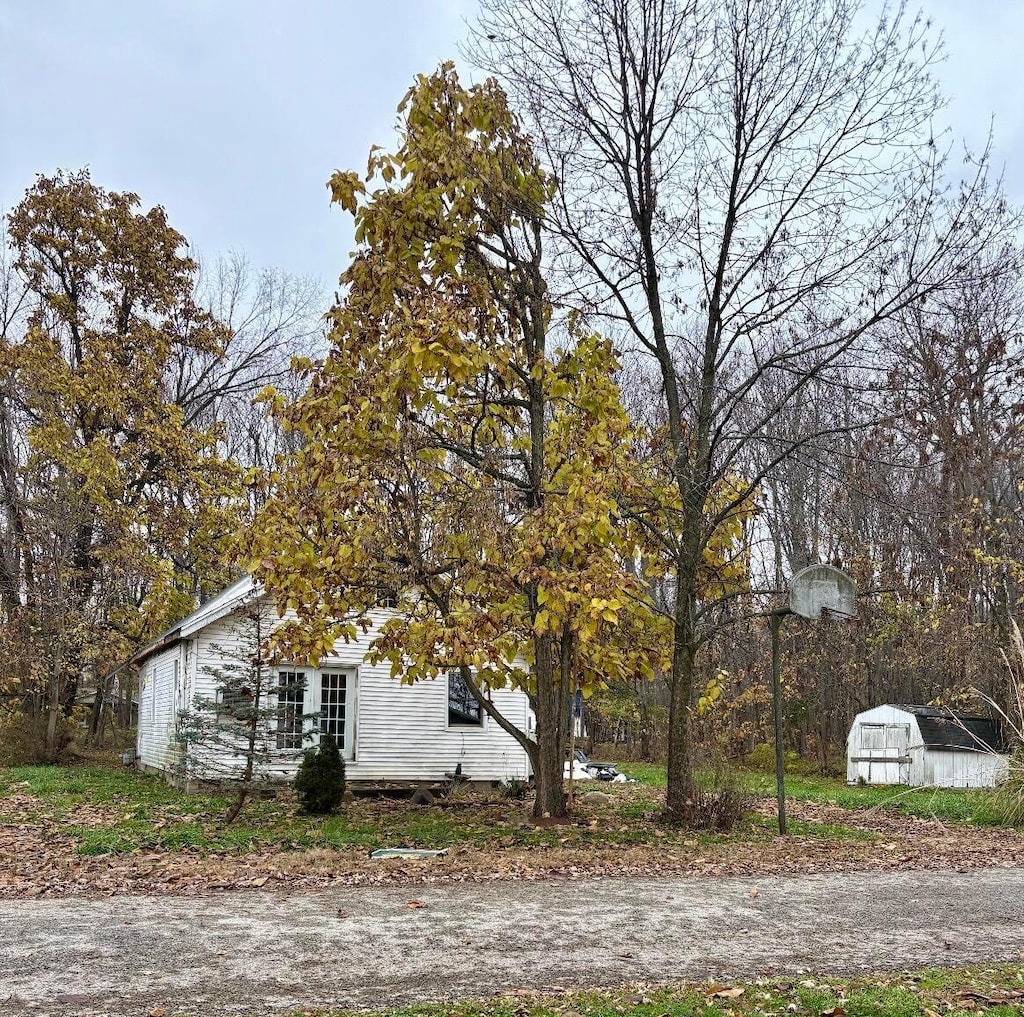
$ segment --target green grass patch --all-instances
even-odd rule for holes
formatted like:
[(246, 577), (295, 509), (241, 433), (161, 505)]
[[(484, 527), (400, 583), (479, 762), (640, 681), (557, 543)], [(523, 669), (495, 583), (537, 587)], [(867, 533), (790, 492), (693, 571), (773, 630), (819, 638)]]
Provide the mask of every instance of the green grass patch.
[[(894, 811), (923, 818), (936, 818), (947, 822), (982, 825), (1003, 825), (1003, 815), (996, 794), (992, 789), (976, 788), (972, 789), (850, 785), (841, 779), (815, 776), (787, 775), (785, 781), (787, 801), (829, 804), (850, 810), (875, 808)], [(664, 788), (667, 782), (665, 765), (627, 762), (618, 765), (623, 772), (650, 787)], [(775, 774), (739, 771), (741, 786), (756, 796), (774, 798), (776, 791)]]
[[(848, 809), (876, 808), (896, 811), (923, 818), (936, 818), (948, 822), (998, 826), (1000, 818), (994, 791), (989, 789), (922, 788), (847, 785), (844, 781), (832, 778), (797, 776), (786, 776), (787, 799), (836, 805)], [(775, 792), (775, 776), (749, 774), (745, 784), (756, 793), (772, 797)]]
[[(225, 794), (184, 793), (154, 776), (96, 766), (73, 767), (28, 767), (0, 770), (0, 798), (18, 797), (18, 822), (33, 822), (70, 837), (80, 855), (95, 855), (169, 851), (224, 852), (239, 854), (257, 851), (325, 848), (368, 852), (378, 847), (507, 849), (568, 847), (603, 849), (649, 845), (690, 848), (728, 841), (759, 842), (772, 838), (771, 824), (754, 814), (733, 835), (697, 835), (664, 827), (656, 821), (664, 803), (661, 790), (645, 784), (599, 786), (611, 800), (594, 804), (580, 801), (593, 786), (578, 785), (573, 821), (566, 825), (536, 826), (527, 820), (525, 804), (498, 796), (458, 796), (425, 809), (400, 800), (360, 798), (345, 804), (339, 812), (328, 817), (302, 816), (288, 797), (250, 801), (234, 824), (227, 826), (222, 820), (231, 797)], [(840, 826), (793, 822), (794, 834), (842, 840), (868, 836)], [(658, 768), (647, 767), (646, 774), (657, 782)]]
[[(1024, 1004), (1024, 976), (1020, 965), (1003, 964), (954, 969), (940, 969), (849, 979), (826, 977), (766, 980), (733, 984), (706, 984), (652, 989), (640, 987), (620, 990), (494, 999), (442, 1005), (420, 1005), (374, 1012), (380, 1017), (603, 1017), (762, 1017), (793, 1014), (811, 1017), (927, 1017), (938, 1012), (947, 1017), (976, 1017), (980, 1012), (992, 1017), (1020, 1017)], [(352, 1010), (317, 1011), (318, 1017), (350, 1017)], [(296, 1011), (293, 1017), (304, 1017), (306, 1011)]]

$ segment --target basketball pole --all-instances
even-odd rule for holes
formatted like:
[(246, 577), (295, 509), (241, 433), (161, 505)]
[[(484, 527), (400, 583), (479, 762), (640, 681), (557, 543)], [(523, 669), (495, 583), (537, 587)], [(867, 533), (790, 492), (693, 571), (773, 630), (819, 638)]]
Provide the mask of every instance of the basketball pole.
[(772, 685), (775, 734), (775, 745), (777, 792), (778, 826), (779, 834), (784, 837), (787, 833), (785, 798), (783, 732), (781, 682), (781, 658), (780, 631), (784, 618), (792, 612), (789, 607), (776, 609), (770, 613), (771, 650), (772, 654)]

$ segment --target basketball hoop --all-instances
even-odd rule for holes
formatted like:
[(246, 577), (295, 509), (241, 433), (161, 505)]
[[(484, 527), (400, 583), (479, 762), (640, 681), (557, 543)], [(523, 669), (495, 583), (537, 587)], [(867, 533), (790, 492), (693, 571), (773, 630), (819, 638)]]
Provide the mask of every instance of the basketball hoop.
[(787, 835), (785, 807), (784, 768), (782, 714), (780, 629), (786, 616), (791, 613), (810, 620), (848, 621), (857, 619), (857, 589), (852, 579), (840, 570), (830, 566), (817, 564), (803, 569), (794, 576), (790, 583), (788, 607), (777, 608), (769, 613), (772, 659), (772, 684), (775, 737), (778, 826), (780, 835)]
[(857, 619), (857, 589), (852, 579), (839, 569), (820, 564), (809, 566), (795, 575), (790, 583), (789, 596), (789, 606), (791, 613), (810, 620), (848, 621)]

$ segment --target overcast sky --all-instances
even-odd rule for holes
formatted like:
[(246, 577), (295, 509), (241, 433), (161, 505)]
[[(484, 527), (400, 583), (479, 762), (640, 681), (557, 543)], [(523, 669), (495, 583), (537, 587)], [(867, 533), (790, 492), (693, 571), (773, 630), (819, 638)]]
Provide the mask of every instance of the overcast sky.
[[(146, 206), (163, 203), (173, 224), (204, 257), (232, 248), (244, 251), (253, 262), (313, 276), (333, 287), (351, 246), (345, 215), (329, 209), (325, 182), (334, 168), (363, 168), (370, 144), (390, 142), (395, 107), (416, 73), (433, 69), (442, 59), (454, 57), (476, 0), (0, 0), (0, 207), (11, 208), (37, 173), (88, 166), (100, 186), (138, 192)], [(948, 60), (942, 71), (952, 129), (978, 147), (995, 115), (995, 162), (1006, 170), (1009, 197), (1024, 204), (1024, 88), (1021, 84), (1024, 3), (1014, 0), (922, 0), (923, 9), (945, 33)]]

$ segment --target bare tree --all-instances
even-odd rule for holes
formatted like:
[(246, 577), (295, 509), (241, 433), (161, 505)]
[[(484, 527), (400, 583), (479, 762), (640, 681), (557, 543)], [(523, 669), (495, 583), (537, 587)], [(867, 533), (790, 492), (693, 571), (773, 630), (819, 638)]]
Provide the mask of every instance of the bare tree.
[(256, 269), (244, 254), (236, 251), (199, 266), (196, 285), (196, 303), (227, 326), (230, 338), (214, 353), (179, 358), (169, 382), (173, 385), (175, 400), (184, 408), (187, 420), (220, 422), (223, 426), (226, 456), (245, 466), (269, 468), (283, 436), (254, 400), (263, 388), (271, 385), (285, 391), (298, 386), (297, 378), (290, 370), (293, 357), (314, 358), (325, 352), (322, 318), (327, 306), (327, 297), (318, 281), (270, 268)]
[[(996, 190), (987, 186), (985, 157), (969, 163), (967, 181), (953, 183), (934, 120), (944, 104), (932, 73), (940, 52), (923, 20), (906, 18), (902, 7), (887, 11), (862, 35), (855, 0), (720, 0), (485, 0), (468, 49), (472, 60), (500, 76), (562, 184), (549, 226), (559, 239), (564, 299), (596, 314), (628, 344), (649, 357), (660, 381), (668, 432), (666, 463), (682, 506), (671, 525), (654, 534), (671, 560), (673, 641), (667, 819), (690, 823), (694, 790), (691, 721), (697, 654), (712, 630), (719, 606), (702, 598), (698, 580), (704, 547), (720, 525), (762, 486), (764, 478), (816, 435), (786, 436), (751, 470), (744, 450), (772, 433), (775, 416), (815, 379), (823, 383), (872, 345), (883, 323), (970, 274), (976, 252), (997, 241), (1013, 224)], [(724, 478), (741, 478), (734, 498), (723, 504), (711, 495)], [(772, 399), (755, 397), (770, 382)]]

